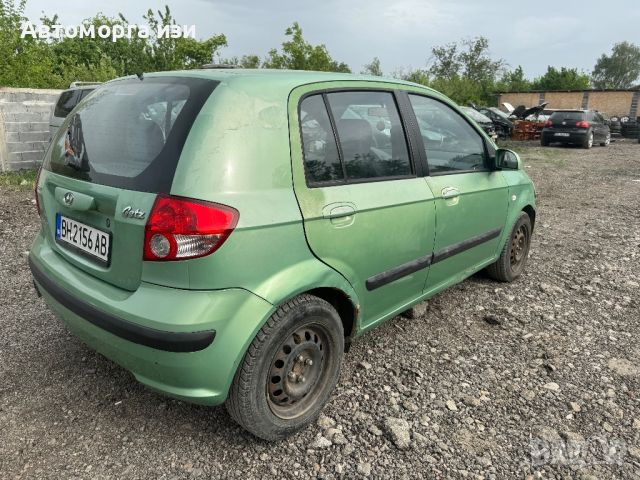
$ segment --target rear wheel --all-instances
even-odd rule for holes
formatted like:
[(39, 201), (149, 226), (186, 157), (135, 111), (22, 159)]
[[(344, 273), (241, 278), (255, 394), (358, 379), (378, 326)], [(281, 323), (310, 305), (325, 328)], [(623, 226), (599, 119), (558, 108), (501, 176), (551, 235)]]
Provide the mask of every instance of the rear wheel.
[(255, 337), (235, 375), (226, 404), (228, 412), (237, 423), (256, 436), (269, 441), (282, 439), (305, 427), (316, 419), (327, 402), (338, 380), (344, 347), (344, 334), (341, 320), (335, 309), (326, 301), (311, 295), (303, 294), (280, 306)]
[(501, 253), (497, 261), (486, 268), (487, 274), (493, 279), (505, 282), (510, 282), (516, 279), (524, 270), (528, 256), (530, 245), (532, 229), (530, 217), (526, 212), (521, 212)]
[(592, 148), (594, 141), (594, 135), (593, 131), (589, 131), (585, 139), (582, 144), (583, 148), (588, 149)]

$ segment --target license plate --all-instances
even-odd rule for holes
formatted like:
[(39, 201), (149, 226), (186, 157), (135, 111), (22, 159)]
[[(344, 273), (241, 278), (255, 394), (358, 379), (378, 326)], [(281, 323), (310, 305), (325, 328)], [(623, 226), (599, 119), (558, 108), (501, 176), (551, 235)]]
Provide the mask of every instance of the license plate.
[(55, 236), (57, 241), (70, 247), (74, 250), (98, 260), (103, 263), (108, 264), (110, 252), (110, 234), (64, 216), (58, 213), (56, 216), (56, 229)]
[(568, 133), (555, 133), (554, 136), (561, 137), (568, 137), (571, 135)]

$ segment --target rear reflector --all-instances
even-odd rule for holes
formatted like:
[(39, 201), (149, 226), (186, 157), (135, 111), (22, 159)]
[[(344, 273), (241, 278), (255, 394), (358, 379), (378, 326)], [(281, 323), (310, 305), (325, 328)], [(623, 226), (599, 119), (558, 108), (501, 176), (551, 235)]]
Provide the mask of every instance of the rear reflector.
[(229, 206), (208, 202), (164, 195), (159, 195), (156, 199), (145, 228), (144, 253), (144, 260), (155, 261), (170, 261), (196, 258), (211, 254), (221, 246), (231, 233), (237, 224), (239, 216), (238, 211)]
[(39, 182), (42, 169), (41, 165), (38, 170), (37, 175), (35, 181), (35, 186), (34, 190), (36, 206), (38, 215), (40, 216), (41, 214), (40, 197), (40, 191)]

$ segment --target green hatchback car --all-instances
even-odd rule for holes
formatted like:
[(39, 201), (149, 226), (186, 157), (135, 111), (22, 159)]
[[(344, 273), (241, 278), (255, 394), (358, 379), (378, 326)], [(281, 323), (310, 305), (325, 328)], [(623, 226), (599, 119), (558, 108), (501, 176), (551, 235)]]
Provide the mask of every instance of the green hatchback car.
[(516, 153), (499, 148), (453, 102), (431, 89), (399, 80), (331, 73), (257, 70), (192, 70), (122, 78), (100, 86), (72, 111), (47, 150), (35, 189), (41, 225), (28, 260), (37, 289), (51, 309), (88, 345), (130, 371), (140, 383), (172, 397), (207, 405), (225, 404), (233, 419), (256, 436), (270, 440), (283, 439), (316, 419), (338, 381), (343, 354), (354, 338), (480, 270), (500, 281), (513, 281), (525, 266), (535, 219), (535, 190)]

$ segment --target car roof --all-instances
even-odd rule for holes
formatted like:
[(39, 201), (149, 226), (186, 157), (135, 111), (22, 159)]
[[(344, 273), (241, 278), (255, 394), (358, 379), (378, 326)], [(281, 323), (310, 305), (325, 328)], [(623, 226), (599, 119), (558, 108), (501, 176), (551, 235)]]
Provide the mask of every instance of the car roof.
[[(266, 84), (271, 83), (291, 90), (299, 86), (315, 83), (337, 81), (363, 81), (389, 83), (404, 86), (418, 87), (438, 93), (434, 90), (423, 85), (418, 84), (394, 78), (369, 75), (344, 73), (297, 70), (265, 69), (245, 69), (241, 68), (233, 69), (222, 68), (218, 69), (199, 69), (143, 73), (144, 77), (169, 76), (193, 76), (215, 80), (227, 83), (242, 83), (248, 81), (254, 84), (259, 83)], [(136, 78), (134, 75), (113, 80), (109, 83), (129, 78)]]

